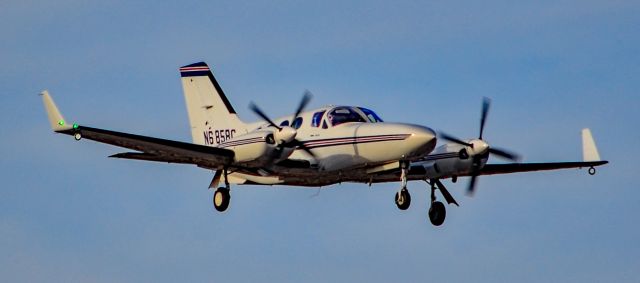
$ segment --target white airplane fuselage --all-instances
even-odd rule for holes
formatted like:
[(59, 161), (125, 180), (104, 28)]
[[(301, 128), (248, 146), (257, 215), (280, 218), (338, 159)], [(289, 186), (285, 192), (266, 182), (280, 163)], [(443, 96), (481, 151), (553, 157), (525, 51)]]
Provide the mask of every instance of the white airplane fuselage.
[[(332, 110), (347, 108), (361, 115), (363, 120), (368, 118), (355, 106), (329, 106), (302, 113), (299, 116), (302, 122), (296, 125), (296, 138), (316, 155), (311, 156), (301, 149), (289, 148), (279, 148), (277, 139), (273, 144), (266, 143), (260, 137), (273, 133), (276, 129), (262, 122), (251, 124), (246, 128), (254, 128), (239, 136), (240, 129), (223, 129), (218, 131), (236, 133), (228, 139), (223, 138), (224, 142), (211, 145), (240, 152), (239, 161), (246, 156), (253, 166), (257, 160), (253, 156), (268, 156), (269, 151), (275, 154), (275, 159), (280, 160), (288, 159), (309, 162), (309, 168), (278, 168), (278, 176), (271, 177), (264, 170), (261, 174), (229, 173), (229, 182), (238, 183), (279, 184), (287, 184), (290, 178), (297, 185), (315, 186), (319, 184), (326, 185), (341, 181), (335, 177), (343, 174), (343, 178), (351, 174), (355, 169), (390, 163), (396, 163), (400, 160), (411, 161), (417, 160), (429, 154), (435, 148), (437, 141), (435, 132), (427, 127), (412, 124), (383, 122), (374, 120), (367, 120), (363, 122), (346, 122), (334, 125), (328, 117)], [(263, 159), (265, 169), (273, 168), (273, 157)], [(289, 116), (273, 120), (277, 124), (289, 124)]]

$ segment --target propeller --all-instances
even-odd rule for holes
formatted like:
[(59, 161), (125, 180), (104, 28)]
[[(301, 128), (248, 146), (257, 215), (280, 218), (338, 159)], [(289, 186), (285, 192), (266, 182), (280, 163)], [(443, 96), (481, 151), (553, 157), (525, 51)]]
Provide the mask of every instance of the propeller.
[(255, 103), (251, 102), (249, 108), (256, 114), (261, 117), (261, 118), (280, 131), (283, 128), (276, 124), (259, 108)]
[(482, 139), (487, 118), (491, 102), (489, 98), (485, 97), (483, 100), (481, 113), (479, 137), (476, 140), (466, 141), (440, 131), (439, 137), (450, 142), (470, 147), (473, 153), (472, 160), (471, 178), (468, 187), (467, 192), (471, 195), (475, 190), (478, 175), (481, 168), (481, 160), (491, 154), (511, 161), (516, 162), (520, 159), (519, 155), (504, 149), (494, 148), (492, 147)]
[(440, 137), (448, 141), (456, 143), (462, 145), (466, 146), (473, 147), (473, 144), (466, 142), (455, 137), (449, 135), (445, 133), (441, 132), (440, 135)]
[[(274, 136), (277, 136), (276, 140), (279, 142), (278, 147), (282, 148), (285, 147), (296, 147), (305, 151), (314, 158), (317, 156), (303, 143), (296, 139), (297, 132), (295, 128), (288, 126), (280, 126), (274, 123), (255, 103), (251, 102), (249, 107), (254, 113), (260, 117), (265, 121), (271, 126), (277, 129), (277, 132), (274, 132)], [(304, 110), (304, 109), (310, 101), (312, 97), (311, 91), (306, 90), (303, 95), (303, 97), (292, 118), (291, 123), (295, 121)]]
[(484, 128), (485, 126), (486, 120), (490, 106), (491, 101), (489, 98), (485, 97), (483, 99), (482, 107), (482, 111), (480, 125), (480, 130), (479, 137), (478, 139), (482, 140)]
[(311, 92), (307, 90), (305, 90), (304, 94), (303, 92), (303, 97), (296, 111), (291, 120), (292, 123), (297, 119), (300, 114), (311, 100), (312, 96)]

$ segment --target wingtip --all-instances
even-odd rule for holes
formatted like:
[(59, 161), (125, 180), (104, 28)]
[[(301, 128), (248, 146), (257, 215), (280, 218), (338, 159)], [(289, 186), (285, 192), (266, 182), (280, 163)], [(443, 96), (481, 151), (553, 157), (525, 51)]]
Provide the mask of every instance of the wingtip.
[(74, 127), (68, 124), (60, 112), (48, 91), (44, 90), (39, 94), (42, 96), (44, 105), (46, 110), (50, 125), (53, 131), (60, 131), (70, 129)]
[(581, 130), (582, 137), (583, 157), (583, 161), (587, 162), (592, 161), (601, 161), (600, 155), (590, 129), (589, 128), (585, 128)]

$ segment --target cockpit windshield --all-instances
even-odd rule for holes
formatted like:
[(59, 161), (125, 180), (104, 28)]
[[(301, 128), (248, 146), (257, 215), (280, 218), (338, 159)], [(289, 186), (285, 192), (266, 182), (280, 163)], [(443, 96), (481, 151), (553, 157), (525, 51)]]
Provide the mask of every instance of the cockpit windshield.
[(384, 121), (373, 111), (369, 109), (361, 107), (358, 107), (364, 114), (368, 119), (368, 120), (373, 123), (382, 122)]
[(327, 115), (327, 117), (332, 126), (336, 126), (344, 123), (359, 122), (367, 122), (363, 116), (354, 109), (350, 107), (336, 107), (330, 111)]

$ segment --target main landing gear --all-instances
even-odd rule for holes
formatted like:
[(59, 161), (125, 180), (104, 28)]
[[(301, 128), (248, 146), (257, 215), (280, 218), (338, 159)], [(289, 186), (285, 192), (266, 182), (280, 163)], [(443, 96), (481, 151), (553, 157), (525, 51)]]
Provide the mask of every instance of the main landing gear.
[[(225, 211), (228, 207), (230, 202), (230, 185), (228, 181), (227, 174), (227, 170), (224, 168), (223, 172), (225, 180), (225, 187), (219, 187), (215, 192), (212, 200), (214, 207), (217, 211), (221, 212)], [(214, 182), (216, 182), (215, 178), (219, 178), (218, 174), (214, 178)]]
[(230, 189), (225, 187), (219, 187), (215, 192), (213, 196), (213, 202), (214, 206), (217, 211), (221, 212), (225, 211), (228, 207), (230, 202)]
[(431, 181), (427, 180), (427, 183), (430, 184), (431, 190), (431, 205), (428, 214), (430, 222), (435, 226), (439, 226), (443, 224), (446, 217), (446, 209), (444, 204), (440, 201), (436, 201), (435, 190), (438, 189), (441, 193), (448, 204), (456, 204), (454, 205), (459, 206), (458, 204), (439, 179), (433, 179)]
[(436, 201), (435, 192), (436, 187), (432, 180), (431, 189), (431, 205), (428, 211), (429, 221), (435, 226), (439, 226), (443, 224), (446, 217), (446, 209), (443, 203), (439, 201)]
[(443, 202), (436, 201), (436, 189), (440, 190), (440, 192), (448, 204), (455, 204), (456, 206), (460, 206), (449, 192), (442, 182), (437, 179), (427, 180), (427, 182), (431, 187), (431, 207), (429, 207), (429, 220), (433, 225), (437, 226), (441, 226), (447, 216), (447, 211), (444, 206)]

